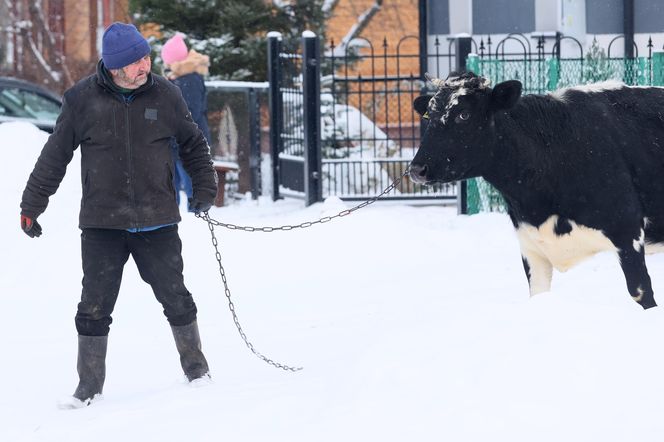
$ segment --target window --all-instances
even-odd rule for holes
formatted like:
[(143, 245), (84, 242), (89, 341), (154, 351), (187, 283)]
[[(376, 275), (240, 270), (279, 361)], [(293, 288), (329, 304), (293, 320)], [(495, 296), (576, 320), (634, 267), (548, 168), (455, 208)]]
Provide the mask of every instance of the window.
[(24, 118), (31, 118), (41, 120), (56, 120), (60, 112), (60, 108), (59, 103), (47, 97), (34, 92), (17, 88), (0, 88), (0, 115), (10, 116)]

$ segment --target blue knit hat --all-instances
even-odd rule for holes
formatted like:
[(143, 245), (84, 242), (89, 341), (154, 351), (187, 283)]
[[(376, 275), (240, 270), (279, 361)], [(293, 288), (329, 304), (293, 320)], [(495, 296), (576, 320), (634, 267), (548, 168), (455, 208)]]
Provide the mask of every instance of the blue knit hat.
[(127, 24), (119, 22), (115, 22), (108, 27), (103, 34), (102, 43), (102, 57), (104, 64), (107, 69), (119, 69), (135, 62), (151, 52), (149, 44), (133, 24)]

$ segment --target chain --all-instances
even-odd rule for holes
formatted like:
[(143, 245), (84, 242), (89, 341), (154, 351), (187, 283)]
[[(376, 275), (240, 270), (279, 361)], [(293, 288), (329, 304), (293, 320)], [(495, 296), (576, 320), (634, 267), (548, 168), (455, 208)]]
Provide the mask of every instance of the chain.
[(264, 227), (242, 226), (215, 220), (206, 215), (196, 214), (197, 217), (205, 219), (210, 224), (217, 226), (223, 227), (230, 230), (238, 230), (248, 232), (262, 232), (266, 233), (278, 231), (288, 231), (296, 229), (301, 229), (311, 227), (318, 224), (323, 224), (331, 221), (335, 219), (344, 217), (356, 211), (376, 202), (380, 198), (395, 189), (409, 172), (408, 168), (404, 173), (378, 195), (369, 199), (349, 209), (344, 210), (333, 216), (326, 216), (317, 220), (305, 222), (295, 225), (286, 225), (275, 227), (268, 226)]
[(219, 250), (218, 243), (214, 230), (215, 225), (227, 228), (231, 230), (240, 230), (250, 232), (262, 232), (285, 231), (301, 228), (307, 228), (317, 224), (322, 224), (348, 215), (375, 202), (384, 195), (396, 188), (409, 171), (407, 170), (382, 192), (378, 195), (350, 209), (345, 210), (333, 216), (327, 216), (315, 221), (308, 222), (304, 222), (298, 225), (288, 225), (277, 227), (262, 227), (240, 226), (232, 224), (219, 222), (210, 218), (208, 212), (196, 213), (196, 217), (200, 218), (206, 221), (211, 234), (212, 243), (215, 250), (215, 256), (218, 263), (219, 272), (224, 285), (225, 294), (236, 327), (246, 346), (250, 349), (252, 353), (265, 362), (277, 368), (287, 371), (296, 372), (302, 370), (304, 367), (293, 367), (273, 361), (257, 351), (253, 345), (248, 339), (239, 322), (232, 299), (221, 257)]
[(225, 294), (228, 300), (228, 304), (236, 327), (241, 337), (246, 345), (256, 356), (272, 366), (288, 371), (295, 372), (302, 370), (302, 367), (292, 367), (274, 361), (268, 358), (256, 350), (251, 342), (249, 341), (240, 324), (236, 313), (234, 303), (232, 302), (230, 290), (227, 281), (224, 268), (222, 264), (221, 255), (218, 248), (218, 242), (214, 230), (214, 226), (207, 212), (196, 214), (196, 216), (207, 221), (215, 251), (216, 260), (217, 260), (219, 268), (219, 272), (224, 285)]

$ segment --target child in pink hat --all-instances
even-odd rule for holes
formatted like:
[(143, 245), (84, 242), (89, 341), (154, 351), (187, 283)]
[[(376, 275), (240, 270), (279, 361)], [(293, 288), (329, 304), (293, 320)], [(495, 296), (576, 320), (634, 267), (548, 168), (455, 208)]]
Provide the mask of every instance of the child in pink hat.
[(168, 65), (172, 64), (175, 62), (181, 61), (187, 58), (188, 50), (185, 43), (183, 39), (183, 34), (177, 33), (164, 44), (162, 48), (161, 55), (163, 62)]
[[(209, 57), (199, 53), (192, 49), (188, 50), (181, 33), (177, 33), (162, 46), (161, 57), (164, 63), (164, 75), (177, 86), (181, 89), (184, 98), (193, 119), (209, 143), (210, 135), (207, 119), (207, 94), (203, 76), (208, 75)], [(177, 145), (172, 146), (175, 163), (174, 186), (176, 190), (176, 199), (179, 206), (180, 190), (184, 191), (189, 199), (193, 197), (191, 180), (187, 174), (178, 155)], [(192, 211), (191, 205), (188, 211)]]

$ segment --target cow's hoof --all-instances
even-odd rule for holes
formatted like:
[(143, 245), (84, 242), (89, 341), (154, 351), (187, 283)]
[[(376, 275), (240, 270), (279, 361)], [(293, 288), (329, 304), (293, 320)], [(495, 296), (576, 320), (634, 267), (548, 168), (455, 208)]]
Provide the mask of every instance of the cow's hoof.
[(644, 310), (646, 310), (650, 308), (657, 307), (657, 305), (655, 301), (653, 300), (651, 301), (644, 301), (640, 302), (640, 304)]

